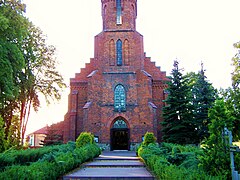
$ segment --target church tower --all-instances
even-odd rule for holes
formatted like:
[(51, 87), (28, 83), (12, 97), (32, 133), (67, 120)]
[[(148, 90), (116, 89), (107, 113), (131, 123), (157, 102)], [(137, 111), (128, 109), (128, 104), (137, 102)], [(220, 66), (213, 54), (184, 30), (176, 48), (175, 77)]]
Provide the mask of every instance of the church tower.
[(151, 62), (150, 58), (145, 56), (143, 45), (143, 36), (136, 31), (137, 5), (137, 0), (101, 0), (102, 4), (102, 10), (103, 28), (102, 32), (95, 36), (94, 56), (86, 66), (70, 80), (70, 89), (68, 111), (65, 116), (64, 123), (65, 128), (64, 133), (64, 141), (66, 142), (70, 140), (74, 141), (80, 133), (85, 131), (93, 133), (97, 142), (106, 148), (112, 150), (129, 150), (137, 144), (142, 142), (142, 138), (146, 132), (153, 132), (160, 142), (161, 140), (161, 128), (160, 123), (162, 119), (161, 115), (165, 97), (164, 90), (166, 86), (167, 77), (165, 72), (160, 71), (160, 68), (155, 66), (155, 62)]

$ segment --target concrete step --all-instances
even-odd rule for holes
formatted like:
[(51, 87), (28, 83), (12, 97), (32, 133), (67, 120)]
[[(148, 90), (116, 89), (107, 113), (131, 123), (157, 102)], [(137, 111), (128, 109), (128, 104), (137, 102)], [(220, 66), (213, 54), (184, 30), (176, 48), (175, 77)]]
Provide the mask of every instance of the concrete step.
[(130, 167), (128, 168), (135, 167), (145, 167), (144, 163), (141, 162), (136, 160), (98, 160), (85, 164), (85, 167)]
[(134, 152), (114, 151), (110, 151), (112, 152), (104, 152), (97, 158), (95, 158), (93, 162), (86, 163), (82, 165), (80, 169), (78, 169), (73, 172), (68, 174), (63, 177), (63, 180), (119, 180), (153, 180), (155, 179), (151, 174), (146, 168), (143, 162), (140, 161), (140, 158), (136, 157), (136, 153)]
[(132, 160), (139, 161), (140, 159), (141, 158), (135, 157), (116, 157), (108, 156), (106, 157), (102, 156), (98, 156), (100, 157), (96, 158), (96, 160)]
[(122, 180), (120, 179), (129, 180), (133, 179), (144, 180), (154, 180), (154, 177), (145, 169), (147, 168), (84, 168), (69, 175), (64, 176), (63, 179), (63, 180), (78, 179), (82, 180), (86, 179), (93, 180), (98, 180), (102, 179), (111, 180)]

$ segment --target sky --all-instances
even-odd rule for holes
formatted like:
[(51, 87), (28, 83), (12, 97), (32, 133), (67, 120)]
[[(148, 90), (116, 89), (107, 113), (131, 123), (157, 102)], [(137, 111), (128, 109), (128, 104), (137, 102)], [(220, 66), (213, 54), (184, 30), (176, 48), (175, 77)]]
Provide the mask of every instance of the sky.
[[(240, 41), (240, 27), (239, 14), (240, 0), (138, 0), (137, 31), (144, 36), (144, 50), (149, 57), (169, 75), (173, 67), (173, 60), (178, 59), (180, 67), (184, 69), (183, 73), (192, 72), (197, 72), (201, 67), (201, 62), (203, 62), (207, 77), (210, 83), (217, 88), (226, 88), (231, 86), (231, 71), (232, 73), (231, 59), (236, 53), (236, 49), (232, 48), (234, 43)], [(69, 86), (69, 79), (74, 77), (90, 60), (93, 56), (94, 50), (94, 36), (102, 31), (101, 0), (70, 0), (66, 1), (60, 0), (22, 0), (26, 5), (26, 16), (47, 35), (47, 44), (56, 46), (57, 52), (58, 70), (63, 76), (68, 87), (64, 91), (62, 95), (62, 100), (58, 102), (53, 102), (49, 107), (45, 104), (43, 98), (38, 113), (32, 113), (28, 125), (27, 134), (48, 124), (55, 123), (64, 119), (64, 115), (67, 113)]]

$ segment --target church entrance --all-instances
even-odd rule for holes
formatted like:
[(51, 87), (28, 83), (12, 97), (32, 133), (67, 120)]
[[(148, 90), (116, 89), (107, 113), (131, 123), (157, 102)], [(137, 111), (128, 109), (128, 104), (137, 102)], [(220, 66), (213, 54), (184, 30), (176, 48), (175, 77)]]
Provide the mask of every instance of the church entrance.
[(127, 126), (127, 125), (124, 120), (120, 119), (118, 119), (113, 125), (112, 129), (111, 130), (111, 150), (129, 150), (129, 139), (130, 135), (129, 130)]

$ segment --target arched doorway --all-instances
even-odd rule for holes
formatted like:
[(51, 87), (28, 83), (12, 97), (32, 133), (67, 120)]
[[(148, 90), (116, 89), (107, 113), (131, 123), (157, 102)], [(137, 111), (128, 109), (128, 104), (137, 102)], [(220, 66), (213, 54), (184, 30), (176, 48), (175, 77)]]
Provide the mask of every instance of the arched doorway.
[(119, 118), (114, 122), (114, 123), (111, 129), (111, 150), (129, 150), (129, 140), (130, 134), (129, 129), (126, 123), (123, 119)]

